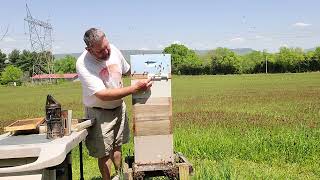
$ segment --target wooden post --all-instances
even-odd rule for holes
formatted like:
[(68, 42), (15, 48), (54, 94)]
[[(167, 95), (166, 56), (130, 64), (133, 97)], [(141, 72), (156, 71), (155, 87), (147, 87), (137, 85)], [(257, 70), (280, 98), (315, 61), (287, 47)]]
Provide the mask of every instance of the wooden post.
[(189, 177), (189, 165), (184, 163), (180, 163), (182, 164), (179, 164), (179, 179), (182, 180), (187, 180), (191, 179)]

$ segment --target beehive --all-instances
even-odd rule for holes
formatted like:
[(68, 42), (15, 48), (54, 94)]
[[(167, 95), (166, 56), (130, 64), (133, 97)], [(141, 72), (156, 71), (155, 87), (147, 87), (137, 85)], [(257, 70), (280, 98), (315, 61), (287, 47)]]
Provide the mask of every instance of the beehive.
[(135, 93), (132, 97), (133, 109), (134, 146), (135, 164), (160, 164), (171, 163), (174, 161), (173, 148), (172, 117), (171, 79), (171, 56), (168, 54), (150, 54), (146, 55), (131, 55), (131, 85), (142, 79), (153, 78), (153, 85), (149, 91)]

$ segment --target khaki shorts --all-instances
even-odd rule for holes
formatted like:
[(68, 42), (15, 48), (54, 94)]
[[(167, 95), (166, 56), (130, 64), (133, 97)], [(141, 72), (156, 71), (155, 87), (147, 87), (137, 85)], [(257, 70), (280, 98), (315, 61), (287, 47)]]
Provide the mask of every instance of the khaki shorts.
[(122, 106), (116, 108), (112, 110), (85, 107), (85, 114), (86, 118), (95, 119), (94, 125), (88, 128), (88, 135), (85, 142), (88, 150), (89, 151), (89, 155), (97, 158), (101, 158), (109, 155), (112, 150), (116, 147), (121, 146), (121, 145), (129, 142), (129, 133), (130, 133), (127, 116), (125, 103), (123, 101)]

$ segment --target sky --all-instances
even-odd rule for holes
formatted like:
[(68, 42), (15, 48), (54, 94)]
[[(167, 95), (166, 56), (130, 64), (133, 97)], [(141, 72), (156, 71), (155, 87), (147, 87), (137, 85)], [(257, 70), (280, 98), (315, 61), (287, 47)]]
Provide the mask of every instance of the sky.
[(123, 50), (161, 50), (173, 43), (185, 44), (189, 49), (200, 50), (214, 49), (218, 47), (237, 48), (251, 48), (257, 50), (265, 49), (270, 52), (276, 52), (281, 47), (300, 47), (306, 49), (320, 46), (320, 21), (319, 0), (200, 0), (196, 1), (180, 0), (163, 0), (159, 1), (143, 0), (124, 0), (120, 1), (112, 0), (66, 0), (7, 0), (1, 2), (0, 11), (0, 40), (8, 27), (7, 35), (0, 41), (0, 49), (7, 53), (15, 49), (31, 49), (31, 44), (29, 40), (29, 32), (28, 23), (24, 21), (26, 14), (26, 2), (34, 18), (51, 23), (53, 28), (52, 35), (53, 40), (52, 49), (54, 54), (65, 53), (78, 53), (83, 51), (85, 45), (82, 39), (85, 31), (92, 27), (100, 28), (105, 32), (110, 42)]

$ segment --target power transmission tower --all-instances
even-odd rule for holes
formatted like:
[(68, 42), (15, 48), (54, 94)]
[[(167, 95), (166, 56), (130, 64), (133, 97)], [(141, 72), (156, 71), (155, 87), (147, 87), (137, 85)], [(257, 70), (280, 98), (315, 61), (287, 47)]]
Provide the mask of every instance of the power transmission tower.
[(26, 3), (26, 7), (27, 17), (23, 19), (28, 23), (29, 31), (29, 38), (31, 45), (32, 52), (33, 51), (37, 53), (35, 60), (34, 58), (33, 67), (33, 71), (32, 76), (38, 75), (39, 76), (45, 74), (49, 74), (49, 82), (51, 82), (51, 76), (54, 72), (53, 65), (54, 57), (53, 59), (52, 48), (52, 32), (53, 28), (52, 25), (47, 22), (46, 22), (33, 18), (27, 4)]

